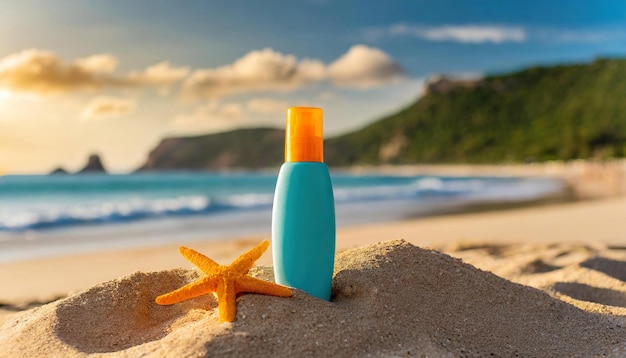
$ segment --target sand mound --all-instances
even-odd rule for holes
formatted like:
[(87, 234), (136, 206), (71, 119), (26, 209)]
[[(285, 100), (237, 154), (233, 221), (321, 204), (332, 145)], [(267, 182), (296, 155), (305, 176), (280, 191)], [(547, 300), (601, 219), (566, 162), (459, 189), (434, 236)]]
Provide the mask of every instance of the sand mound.
[(568, 244), (564, 243), (542, 244), (513, 244), (509, 245), (479, 244), (466, 243), (453, 244), (443, 248), (445, 252), (514, 282), (540, 289), (559, 299), (576, 306), (586, 311), (622, 317), (626, 322), (626, 247), (613, 247), (602, 244)]
[[(345, 252), (337, 257), (332, 302), (321, 301), (298, 291), (291, 299), (248, 294), (238, 297), (237, 322), (218, 324), (214, 298), (206, 296), (165, 308), (154, 304), (154, 297), (195, 279), (198, 275), (193, 271), (177, 270), (149, 273), (138, 273), (98, 285), (66, 299), (10, 316), (0, 327), (0, 356), (82, 356), (86, 353), (123, 356), (303, 356), (391, 356), (421, 355), (438, 356), (575, 356), (586, 357), (596, 355), (623, 356), (626, 352), (626, 334), (620, 324), (623, 320), (617, 316), (585, 311), (536, 289), (511, 282), (436, 251), (420, 249), (403, 241), (392, 241)], [(253, 269), (252, 275), (271, 279), (271, 268)], [(587, 264), (612, 270), (616, 263), (593, 260)], [(561, 285), (563, 291), (578, 289)]]

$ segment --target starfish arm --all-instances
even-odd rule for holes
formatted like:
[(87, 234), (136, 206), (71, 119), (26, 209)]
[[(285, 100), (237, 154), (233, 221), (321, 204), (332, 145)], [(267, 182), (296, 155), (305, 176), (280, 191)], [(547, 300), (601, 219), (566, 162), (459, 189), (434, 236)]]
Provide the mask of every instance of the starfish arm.
[(258, 260), (267, 249), (269, 245), (269, 240), (263, 240), (262, 242), (247, 252), (238, 257), (229, 267), (233, 269), (236, 273), (246, 274), (253, 265), (256, 260)]
[(236, 317), (236, 296), (235, 285), (234, 281), (225, 278), (220, 280), (218, 284), (217, 291), (218, 300), (219, 318), (220, 322), (233, 322)]
[(236, 283), (236, 290), (239, 292), (245, 292), (262, 294), (283, 297), (290, 297), (294, 294), (290, 288), (275, 283), (262, 280), (248, 276), (243, 276), (238, 279)]
[(191, 249), (182, 246), (178, 249), (184, 257), (205, 272), (208, 276), (166, 294), (158, 296), (155, 300), (158, 305), (170, 305), (208, 293), (215, 292), (217, 297), (220, 322), (233, 322), (236, 318), (236, 294), (246, 292), (286, 297), (294, 295), (290, 288), (266, 281), (251, 277), (246, 275), (256, 260), (258, 260), (267, 249), (270, 241), (265, 240), (255, 247), (239, 257), (229, 266), (221, 266), (209, 258)]
[(155, 300), (156, 303), (162, 305), (170, 305), (205, 294), (216, 291), (218, 284), (218, 277), (207, 277), (203, 279), (186, 285), (176, 290), (166, 294), (158, 296)]
[(205, 273), (209, 275), (213, 273), (219, 269), (220, 265), (211, 259), (200, 253), (192, 249), (180, 245), (179, 250), (180, 254), (186, 258), (189, 261), (199, 268)]

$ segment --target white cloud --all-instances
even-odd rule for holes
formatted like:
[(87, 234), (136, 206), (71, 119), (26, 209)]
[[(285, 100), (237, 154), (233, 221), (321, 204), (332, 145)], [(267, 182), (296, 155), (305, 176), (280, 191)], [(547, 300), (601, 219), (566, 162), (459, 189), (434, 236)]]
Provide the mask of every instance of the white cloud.
[(217, 98), (236, 94), (275, 91), (288, 91), (297, 89), (306, 85), (330, 79), (335, 84), (346, 87), (366, 88), (384, 84), (402, 77), (403, 73), (399, 66), (386, 54), (382, 50), (361, 45), (355, 45), (345, 54), (329, 65), (325, 65), (322, 61), (313, 59), (306, 59), (299, 60), (294, 56), (280, 53), (268, 48), (258, 51), (253, 51), (245, 55), (231, 64), (212, 69), (200, 69), (193, 72), (183, 84), (182, 97), (186, 99)]
[(118, 59), (109, 54), (99, 54), (77, 59), (73, 61), (65, 61), (52, 52), (34, 49), (30, 49), (0, 58), (0, 87), (10, 91), (40, 94), (65, 93), (87, 90), (97, 90), (105, 88), (125, 88), (143, 86), (167, 87), (183, 80), (189, 74), (189, 69), (185, 67), (173, 67), (167, 62), (162, 62), (148, 67), (142, 71), (136, 71), (124, 76), (113, 74), (118, 64)]
[(626, 40), (626, 30), (622, 29), (537, 29), (531, 33), (533, 37), (543, 41), (554, 42), (579, 43), (598, 43), (606, 41), (613, 41)]
[(238, 103), (228, 103), (219, 107), (219, 109), (216, 113), (217, 116), (222, 119), (237, 119), (241, 118), (244, 114), (244, 110), (243, 106)]
[(292, 55), (285, 55), (268, 48), (257, 51), (253, 51), (236, 60), (233, 64), (227, 65), (212, 69), (201, 69), (193, 72), (183, 85), (182, 94), (184, 98), (198, 99), (203, 98), (212, 98), (235, 94), (251, 92), (260, 92), (272, 90), (292, 90), (309, 83), (321, 80), (325, 77), (325, 67), (321, 61), (309, 59), (298, 60)]
[(106, 73), (116, 67), (116, 61), (111, 55), (98, 55), (78, 60), (74, 62), (64, 62), (53, 53), (34, 49), (29, 49), (0, 59), (0, 87), (13, 91), (43, 94), (68, 92), (79, 90), (91, 90), (106, 87), (117, 87), (130, 86), (134, 84), (126, 79), (114, 76)]
[[(98, 54), (70, 61), (64, 60), (52, 52), (32, 49), (9, 55), (0, 59), (0, 90), (41, 95), (110, 89), (123, 89), (143, 87), (157, 87), (164, 96), (176, 84), (181, 83), (180, 98), (190, 100), (213, 99), (234, 95), (276, 91), (293, 91), (308, 85), (328, 81), (343, 87), (366, 88), (382, 85), (404, 76), (399, 66), (382, 50), (357, 44), (332, 63), (326, 64), (319, 60), (306, 58), (298, 59), (293, 55), (283, 54), (269, 48), (250, 52), (232, 63), (220, 67), (192, 70), (187, 67), (175, 67), (165, 60), (141, 70), (132, 71), (124, 75), (116, 74), (118, 59), (109, 54)], [(257, 103), (258, 110), (269, 112), (276, 109), (267, 109)]]
[(438, 41), (436, 42), (448, 41), (473, 44), (490, 43), (498, 44), (508, 42), (523, 42), (527, 40), (528, 36), (526, 29), (519, 26), (480, 25), (476, 24), (460, 25), (427, 26), (406, 24), (397, 24), (385, 29), (374, 29), (368, 32), (370, 37), (391, 36), (410, 36), (419, 38), (430, 41)]
[(85, 71), (95, 73), (109, 73), (113, 72), (117, 68), (118, 62), (117, 58), (109, 54), (98, 54), (75, 60), (74, 63)]
[(289, 103), (282, 101), (278, 101), (268, 98), (259, 98), (255, 99), (251, 99), (247, 104), (247, 108), (249, 111), (264, 114), (284, 114), (289, 107)]
[(172, 67), (169, 62), (165, 61), (148, 67), (143, 72), (131, 72), (128, 77), (141, 83), (162, 86), (168, 86), (176, 83), (184, 79), (188, 75), (190, 71), (188, 67)]
[(379, 49), (365, 46), (366, 45), (355, 45), (345, 54), (329, 65), (328, 70), (330, 79), (338, 86), (346, 87), (367, 88), (383, 85), (395, 81), (404, 77), (405, 75), (400, 66), (396, 63), (385, 53)]
[(244, 107), (239, 103), (235, 102), (221, 103), (216, 100), (212, 100), (205, 104), (198, 106), (190, 113), (181, 114), (175, 117), (173, 124), (178, 127), (200, 126), (207, 125), (216, 125), (219, 127), (227, 127), (232, 126), (232, 122), (243, 118), (246, 112)]
[(607, 41), (618, 41), (626, 39), (626, 30), (618, 27), (590, 28), (526, 28), (522, 26), (476, 24), (429, 26), (399, 23), (386, 27), (365, 29), (363, 35), (370, 41), (378, 41), (386, 37), (413, 37), (429, 41), (440, 42), (449, 41), (470, 44), (480, 44), (487, 43), (500, 44), (510, 42), (542, 41), (553, 43), (599, 43)]
[(104, 117), (112, 117), (131, 112), (135, 107), (135, 101), (130, 99), (126, 99), (114, 97), (101, 96), (95, 98), (90, 101), (82, 112), (81, 116), (86, 119), (90, 119)]

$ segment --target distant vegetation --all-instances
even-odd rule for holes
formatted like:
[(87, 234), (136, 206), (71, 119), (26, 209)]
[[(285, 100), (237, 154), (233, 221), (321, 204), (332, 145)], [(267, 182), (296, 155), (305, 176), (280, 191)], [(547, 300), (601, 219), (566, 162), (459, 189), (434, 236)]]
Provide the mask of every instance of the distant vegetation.
[(364, 129), (328, 140), (327, 151), (328, 163), (336, 165), (394, 163), (425, 163), (458, 162), (485, 163), (535, 161), (598, 157), (622, 157), (626, 155), (626, 60), (602, 59), (588, 65), (572, 65), (547, 68), (536, 67), (505, 75), (491, 76), (475, 82), (461, 82), (457, 85), (449, 85), (445, 79), (431, 83), (426, 95), (402, 111), (370, 125)]
[(252, 129), (241, 129), (229, 132), (192, 137), (166, 138), (151, 152), (147, 161), (139, 170), (174, 170), (178, 169), (191, 170), (208, 170), (230, 168), (251, 168), (255, 169), (279, 165), (283, 162), (284, 150), (284, 130), (269, 128), (256, 128)]
[[(456, 81), (443, 78), (430, 81), (426, 94), (405, 109), (355, 132), (328, 139), (325, 143), (325, 158), (328, 165), (440, 163), (493, 163), (619, 157), (626, 156), (626, 59), (601, 59), (586, 65), (568, 65), (552, 67), (534, 67), (510, 74), (490, 76), (477, 81)], [(254, 168), (278, 165), (282, 162), (283, 130), (254, 129), (190, 138), (166, 138), (152, 153), (143, 169), (198, 169), (234, 167)]]

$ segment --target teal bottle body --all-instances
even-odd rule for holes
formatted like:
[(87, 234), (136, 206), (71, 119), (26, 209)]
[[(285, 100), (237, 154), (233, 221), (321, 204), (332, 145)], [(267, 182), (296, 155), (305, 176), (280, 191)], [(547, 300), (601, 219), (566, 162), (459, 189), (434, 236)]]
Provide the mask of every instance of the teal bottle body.
[(336, 226), (333, 190), (328, 168), (323, 162), (287, 162), (282, 165), (279, 173), (275, 192), (272, 216), (272, 242), (275, 279), (277, 283), (302, 290), (313, 296), (326, 300), (330, 300), (334, 262)]

